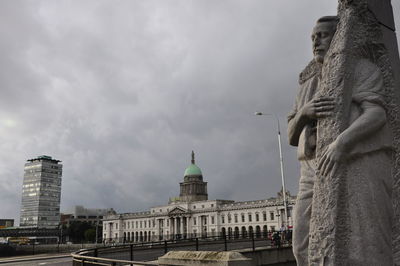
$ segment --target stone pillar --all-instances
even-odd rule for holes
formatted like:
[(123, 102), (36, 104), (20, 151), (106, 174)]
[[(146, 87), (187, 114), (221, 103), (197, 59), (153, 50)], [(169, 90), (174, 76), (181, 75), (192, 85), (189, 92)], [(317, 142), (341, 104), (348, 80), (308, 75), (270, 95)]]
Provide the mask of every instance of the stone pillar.
[(176, 237), (177, 231), (177, 218), (173, 218), (174, 221), (173, 226), (173, 239), (177, 238)]
[(174, 226), (173, 222), (174, 222), (172, 217), (170, 218), (169, 219), (169, 237), (171, 240), (174, 233), (173, 230), (174, 232)]
[(184, 220), (183, 216), (181, 217), (180, 218), (180, 232), (182, 240), (183, 238), (184, 230), (183, 227), (184, 229), (183, 224), (183, 218)]

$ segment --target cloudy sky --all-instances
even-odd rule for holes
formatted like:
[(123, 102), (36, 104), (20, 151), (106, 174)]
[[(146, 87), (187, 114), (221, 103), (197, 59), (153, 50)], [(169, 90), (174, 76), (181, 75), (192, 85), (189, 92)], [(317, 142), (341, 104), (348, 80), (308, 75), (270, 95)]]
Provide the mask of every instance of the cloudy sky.
[[(336, 0), (157, 0), (116, 0), (36, 1), (2, 0), (0, 4), (0, 89), (0, 218), (19, 218), (24, 165), (26, 160), (41, 155), (50, 155), (64, 164), (61, 203), (63, 209), (76, 205), (99, 208), (113, 207), (119, 212), (142, 211), (152, 206), (166, 204), (169, 197), (178, 195), (185, 168), (190, 164), (190, 152), (195, 151), (197, 165), (201, 168), (208, 187), (210, 199), (254, 200), (274, 196), (281, 187), (276, 126), (274, 118), (253, 116), (255, 110), (275, 113), (281, 119), (287, 187), (293, 194), (297, 194), (299, 169), (294, 148), (289, 147), (286, 138), (286, 118), (296, 94), (298, 74), (311, 57), (310, 32), (316, 19), (323, 15), (336, 14)], [(400, 0), (393, 0), (397, 22), (400, 26)]]

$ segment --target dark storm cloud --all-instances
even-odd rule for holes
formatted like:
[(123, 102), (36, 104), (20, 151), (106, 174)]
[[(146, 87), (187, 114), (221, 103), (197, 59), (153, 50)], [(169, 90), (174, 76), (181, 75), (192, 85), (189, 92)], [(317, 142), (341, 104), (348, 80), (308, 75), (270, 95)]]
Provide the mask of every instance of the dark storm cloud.
[[(321, 16), (335, 13), (336, 1), (265, 1), (261, 0), (197, 1), (104, 1), (22, 1), (0, 1), (1, 57), (0, 85), (2, 89), (0, 117), (0, 183), (2, 207), (0, 217), (18, 218), (24, 162), (28, 159), (45, 153), (63, 161), (62, 208), (77, 204), (100, 208), (113, 207), (123, 212), (143, 210), (151, 206), (165, 204), (169, 198), (179, 194), (178, 184), (183, 178), (183, 172), (190, 162), (190, 153), (193, 148), (196, 153), (196, 161), (208, 183), (210, 198), (241, 200), (259, 199), (273, 196), (280, 188), (279, 162), (275, 121), (268, 117), (256, 117), (252, 114), (257, 110), (276, 113), (281, 120), (287, 187), (293, 194), (297, 193), (298, 167), (294, 149), (287, 145), (285, 118), (290, 109), (297, 90), (297, 75), (311, 58), (310, 32), (316, 19)], [(400, 7), (397, 0), (394, 4), (397, 14)]]

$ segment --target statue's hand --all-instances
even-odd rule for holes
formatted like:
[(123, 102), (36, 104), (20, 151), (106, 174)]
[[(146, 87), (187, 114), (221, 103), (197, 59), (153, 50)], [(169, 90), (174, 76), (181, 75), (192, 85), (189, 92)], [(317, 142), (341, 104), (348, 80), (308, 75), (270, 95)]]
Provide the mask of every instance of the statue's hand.
[(318, 162), (318, 169), (321, 175), (324, 176), (328, 175), (330, 172), (333, 174), (335, 173), (340, 165), (340, 163), (347, 159), (348, 153), (343, 145), (341, 145), (338, 141), (334, 141), (334, 142), (330, 144), (321, 157)]
[(301, 111), (302, 115), (310, 119), (314, 120), (319, 118), (323, 118), (332, 115), (335, 105), (334, 98), (330, 97), (321, 97), (319, 98), (313, 99), (304, 105)]

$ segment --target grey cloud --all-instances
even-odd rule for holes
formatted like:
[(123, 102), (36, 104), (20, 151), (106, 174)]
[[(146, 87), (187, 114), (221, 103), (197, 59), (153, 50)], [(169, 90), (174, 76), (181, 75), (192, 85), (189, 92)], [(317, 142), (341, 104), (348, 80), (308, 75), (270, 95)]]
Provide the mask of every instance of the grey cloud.
[[(7, 186), (1, 186), (0, 200), (5, 207), (0, 210), (0, 217), (18, 218), (24, 160), (45, 153), (63, 161), (62, 208), (80, 204), (89, 207), (113, 207), (123, 212), (144, 210), (151, 206), (165, 204), (169, 198), (179, 194), (178, 183), (182, 180), (184, 169), (190, 164), (190, 151), (195, 150), (198, 164), (208, 184), (210, 197), (243, 200), (259, 199), (274, 196), (281, 186), (275, 121), (267, 117), (256, 117), (252, 114), (257, 110), (276, 113), (281, 120), (287, 185), (293, 194), (297, 193), (298, 167), (294, 148), (287, 145), (285, 117), (292, 105), (297, 89), (297, 75), (311, 58), (310, 33), (316, 19), (323, 15), (336, 13), (336, 1), (265, 1), (261, 0), (197, 1), (172, 0), (162, 1), (89, 0), (81, 1), (22, 1), (6, 0), (0, 2), (1, 58), (0, 85), (2, 89), (0, 120), (0, 183), (9, 182)], [(397, 15), (400, 9), (399, 3), (394, 1)]]

